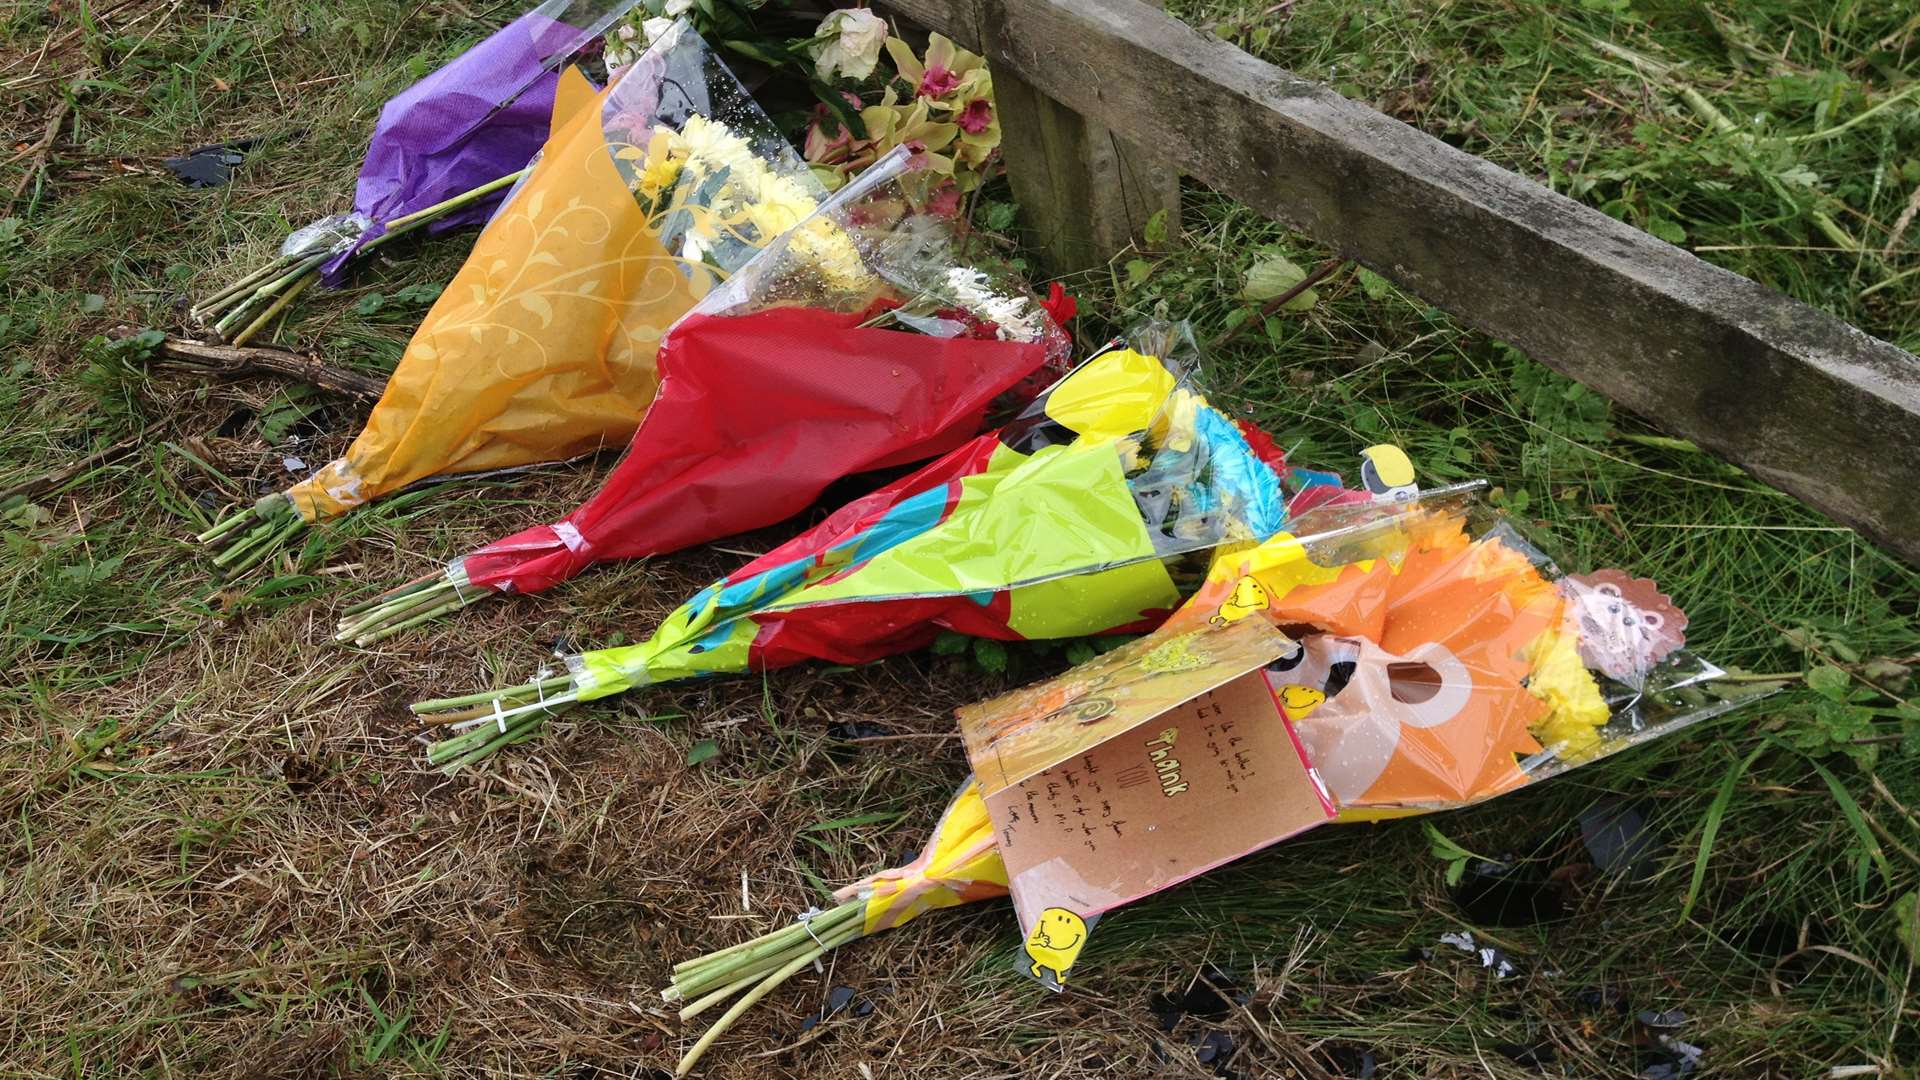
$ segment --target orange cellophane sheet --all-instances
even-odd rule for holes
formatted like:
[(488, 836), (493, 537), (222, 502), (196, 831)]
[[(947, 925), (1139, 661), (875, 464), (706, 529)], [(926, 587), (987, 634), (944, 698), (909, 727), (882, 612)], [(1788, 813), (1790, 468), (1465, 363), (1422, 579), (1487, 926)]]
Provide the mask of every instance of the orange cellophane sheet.
[(577, 70), (568, 70), (559, 84), (552, 133), (532, 174), (478, 239), (473, 252), (412, 339), (363, 431), (346, 454), (285, 494), (307, 520), (326, 518), (434, 475), (482, 472), (565, 460), (627, 443), (657, 390), (655, 358), (661, 336), (715, 284), (709, 269), (668, 254), (651, 226), (648, 212), (621, 179), (601, 122), (601, 99)]

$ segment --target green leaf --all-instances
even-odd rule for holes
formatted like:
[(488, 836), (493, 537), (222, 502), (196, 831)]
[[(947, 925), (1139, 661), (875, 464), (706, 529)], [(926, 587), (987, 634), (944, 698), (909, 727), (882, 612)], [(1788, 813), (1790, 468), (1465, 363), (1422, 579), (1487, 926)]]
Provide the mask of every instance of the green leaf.
[(380, 311), (386, 305), (386, 298), (383, 293), (373, 292), (362, 296), (355, 306), (355, 311), (362, 316), (370, 316)]
[(1903, 947), (1908, 951), (1911, 963), (1920, 965), (1920, 889), (1907, 893), (1893, 904), (1893, 914), (1896, 921), (1896, 932)]
[(444, 290), (444, 285), (436, 283), (423, 283), (406, 286), (396, 291), (392, 298), (395, 302), (422, 306), (430, 304), (437, 300)]
[(1098, 653), (1093, 645), (1085, 641), (1073, 641), (1065, 648), (1065, 656), (1070, 664), (1077, 666), (1094, 658)]
[(1678, 245), (1684, 243), (1687, 238), (1687, 232), (1681, 225), (1667, 218), (1655, 216), (1649, 219), (1646, 230), (1656, 237), (1670, 244)]
[(1008, 653), (1005, 645), (997, 640), (981, 638), (973, 640), (973, 652), (975, 661), (981, 668), (989, 673), (998, 674), (1004, 673), (1008, 666)]
[(1421, 824), (1429, 843), (1430, 853), (1436, 857), (1447, 860), (1460, 860), (1477, 859), (1488, 862), (1496, 861), (1471, 851), (1453, 841), (1429, 822), (1423, 820)]
[(1457, 859), (1449, 861), (1445, 874), (1445, 881), (1449, 887), (1458, 885), (1462, 879), (1467, 865), (1467, 859)]
[(1693, 870), (1680, 915), (1682, 922), (1688, 917), (1698, 897), (1713, 844), (1732, 798), (1737, 783), (1763, 751), (1768, 748), (1768, 744), (1762, 743), (1728, 771), (1714, 800), (1707, 812)]
[(1364, 293), (1369, 299), (1376, 300), (1384, 299), (1389, 293), (1392, 287), (1388, 279), (1368, 269), (1360, 268), (1357, 272), (1357, 277)]
[(1825, 782), (1844, 816), (1854, 830), (1863, 850), (1879, 870), (1883, 880), (1889, 884), (1893, 883), (1893, 874), (1878, 839), (1871, 830), (1859, 805), (1835, 775), (1815, 760), (1811, 765)]
[(1851, 678), (1845, 671), (1831, 664), (1821, 664), (1814, 667), (1807, 672), (1805, 679), (1807, 685), (1810, 689), (1824, 697), (1834, 701), (1846, 701), (1851, 684)]
[(1013, 227), (1017, 218), (1017, 206), (1012, 202), (985, 202), (982, 212), (983, 223), (990, 231), (1005, 232)]
[(720, 750), (716, 741), (709, 739), (696, 742), (688, 752), (686, 762), (690, 766), (697, 766), (717, 756)]
[(1136, 258), (1128, 261), (1125, 265), (1128, 287), (1137, 287), (1143, 284), (1151, 277), (1153, 270), (1153, 265), (1145, 259)]
[(1144, 228), (1143, 235), (1146, 242), (1157, 247), (1165, 244), (1169, 236), (1168, 221), (1168, 211), (1165, 207), (1152, 213)]
[(967, 651), (973, 640), (967, 636), (953, 631), (942, 631), (932, 644), (931, 651), (936, 655), (958, 655)]
[(94, 314), (103, 311), (106, 305), (106, 296), (96, 293), (90, 293), (85, 295), (79, 308), (83, 314)]
[(1306, 272), (1296, 264), (1281, 255), (1269, 255), (1253, 263), (1244, 274), (1244, 281), (1241, 297), (1249, 301), (1262, 302), (1274, 299), (1296, 285), (1305, 278)]

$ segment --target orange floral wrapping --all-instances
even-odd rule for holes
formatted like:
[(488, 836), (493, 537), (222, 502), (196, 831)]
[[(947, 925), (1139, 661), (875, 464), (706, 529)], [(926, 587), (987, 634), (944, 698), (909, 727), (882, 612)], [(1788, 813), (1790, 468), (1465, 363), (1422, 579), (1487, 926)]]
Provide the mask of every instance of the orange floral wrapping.
[(410, 342), (377, 406), (347, 454), (285, 494), (309, 521), (329, 517), (432, 475), (486, 471), (564, 460), (627, 442), (656, 392), (655, 353), (664, 331), (715, 284), (707, 267), (675, 257), (662, 246), (647, 210), (622, 181), (601, 122), (601, 100), (577, 69), (561, 79), (551, 134), (535, 170), (477, 241), (473, 252)]

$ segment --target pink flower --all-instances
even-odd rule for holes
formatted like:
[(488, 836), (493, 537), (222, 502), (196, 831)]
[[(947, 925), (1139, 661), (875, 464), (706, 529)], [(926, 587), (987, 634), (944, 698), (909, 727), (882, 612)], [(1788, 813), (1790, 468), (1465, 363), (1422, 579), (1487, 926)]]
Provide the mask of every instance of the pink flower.
[(933, 192), (927, 202), (926, 208), (927, 212), (937, 217), (951, 220), (959, 216), (961, 193), (957, 185), (949, 182)]
[(981, 97), (972, 101), (955, 116), (954, 121), (961, 130), (969, 134), (979, 134), (988, 129), (992, 122), (992, 106), (989, 100)]
[(944, 66), (930, 65), (921, 80), (917, 96), (929, 98), (937, 98), (945, 95), (960, 84), (960, 76)]

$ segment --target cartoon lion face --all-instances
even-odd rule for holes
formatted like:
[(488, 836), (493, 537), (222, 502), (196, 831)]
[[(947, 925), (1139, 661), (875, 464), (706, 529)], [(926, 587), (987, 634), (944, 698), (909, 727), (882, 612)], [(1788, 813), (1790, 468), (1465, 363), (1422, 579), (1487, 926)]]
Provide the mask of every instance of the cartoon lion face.
[(1617, 681), (1637, 685), (1647, 672), (1683, 643), (1687, 617), (1648, 579), (1635, 579), (1617, 570), (1601, 570), (1589, 575), (1569, 576), (1557, 584), (1567, 603), (1565, 628), (1577, 636), (1582, 661)]

